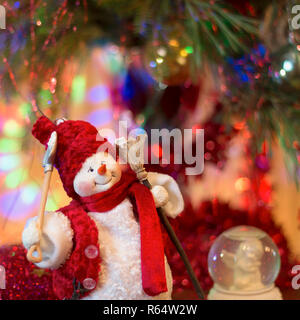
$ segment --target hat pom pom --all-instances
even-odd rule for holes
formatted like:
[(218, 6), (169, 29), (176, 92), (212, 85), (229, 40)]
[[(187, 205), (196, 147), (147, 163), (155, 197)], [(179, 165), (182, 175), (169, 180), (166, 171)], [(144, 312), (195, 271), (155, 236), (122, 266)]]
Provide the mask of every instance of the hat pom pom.
[(43, 116), (41, 116), (35, 123), (32, 129), (32, 133), (34, 137), (40, 141), (43, 145), (46, 145), (50, 137), (52, 132), (55, 131), (56, 127), (47, 117)]

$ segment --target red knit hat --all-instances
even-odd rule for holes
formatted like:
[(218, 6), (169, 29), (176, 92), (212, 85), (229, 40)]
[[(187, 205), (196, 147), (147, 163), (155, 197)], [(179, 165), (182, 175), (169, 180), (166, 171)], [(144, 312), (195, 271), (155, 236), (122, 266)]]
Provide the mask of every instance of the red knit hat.
[(97, 152), (100, 146), (104, 148), (100, 150), (112, 153), (113, 147), (108, 142), (107, 140), (100, 135), (95, 127), (89, 123), (84, 121), (60, 120), (57, 125), (53, 124), (47, 117), (43, 116), (36, 121), (33, 127), (32, 132), (33, 136), (38, 139), (41, 143), (46, 146), (53, 130), (57, 132), (57, 148), (55, 162), (54, 164), (58, 171), (63, 184), (63, 186), (68, 195), (73, 199), (78, 197), (73, 187), (74, 178), (81, 168), (85, 160)]

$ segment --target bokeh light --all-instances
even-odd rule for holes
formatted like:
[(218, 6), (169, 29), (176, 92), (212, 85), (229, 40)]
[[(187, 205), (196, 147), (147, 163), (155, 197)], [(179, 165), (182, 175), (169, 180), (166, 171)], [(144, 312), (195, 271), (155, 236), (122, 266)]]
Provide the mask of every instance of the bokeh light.
[(72, 101), (77, 103), (81, 103), (84, 101), (85, 95), (86, 85), (86, 81), (84, 77), (80, 75), (79, 75), (75, 77), (72, 83), (71, 97)]
[(0, 139), (0, 152), (5, 153), (11, 153), (20, 151), (20, 143), (18, 141), (10, 139), (5, 138), (1, 138), (3, 139)]
[(251, 185), (251, 183), (249, 179), (250, 178), (244, 177), (240, 177), (242, 178), (238, 178), (235, 183), (235, 189), (239, 192), (244, 192), (250, 189)]
[(25, 132), (25, 130), (23, 126), (15, 120), (13, 119), (8, 119), (4, 124), (3, 129), (3, 133), (8, 137), (16, 138), (20, 138), (24, 136)]
[[(26, 192), (26, 186), (25, 188), (15, 189), (0, 195), (0, 214), (3, 216), (8, 218), (13, 221), (22, 220), (28, 217), (32, 212), (32, 211), (37, 209), (40, 197), (38, 192), (35, 197), (35, 201), (29, 201), (22, 196), (23, 192), (28, 195), (28, 189)], [(32, 195), (31, 198), (32, 200)]]
[(109, 90), (107, 86), (103, 85), (97, 85), (89, 90), (87, 94), (87, 100), (90, 102), (95, 104), (100, 103), (108, 99), (110, 94), (109, 95)]
[(4, 156), (0, 156), (0, 171), (9, 171), (16, 168), (20, 163), (20, 157), (17, 155), (2, 155)]
[(23, 168), (16, 169), (18, 170), (13, 171), (6, 176), (5, 183), (7, 187), (8, 188), (13, 189), (19, 186), (19, 184), (23, 182), (27, 178), (28, 174), (27, 170)]

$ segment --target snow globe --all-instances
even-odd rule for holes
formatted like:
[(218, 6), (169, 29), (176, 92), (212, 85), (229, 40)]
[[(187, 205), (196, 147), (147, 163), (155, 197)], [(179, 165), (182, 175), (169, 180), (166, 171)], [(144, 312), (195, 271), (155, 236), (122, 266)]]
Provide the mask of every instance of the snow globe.
[(274, 284), (280, 269), (280, 256), (277, 247), (270, 237), (263, 231), (254, 227), (248, 226), (237, 226), (223, 232), (214, 242), (209, 252), (208, 259), (208, 264), (209, 272), (214, 282), (214, 287), (209, 291), (208, 300), (282, 300), (281, 294), (278, 288)]

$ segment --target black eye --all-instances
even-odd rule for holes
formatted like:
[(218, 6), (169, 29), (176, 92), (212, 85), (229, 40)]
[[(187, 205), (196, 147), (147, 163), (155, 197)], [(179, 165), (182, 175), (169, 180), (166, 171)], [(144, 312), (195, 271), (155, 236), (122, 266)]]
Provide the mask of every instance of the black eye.
[(94, 170), (94, 169), (90, 167), (88, 171), (89, 172), (93, 172)]

